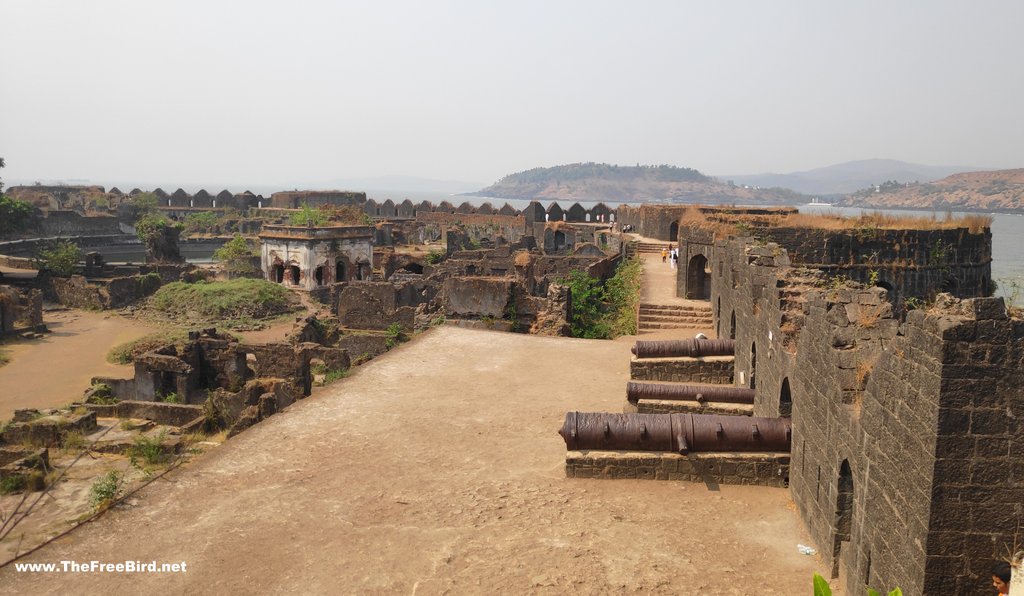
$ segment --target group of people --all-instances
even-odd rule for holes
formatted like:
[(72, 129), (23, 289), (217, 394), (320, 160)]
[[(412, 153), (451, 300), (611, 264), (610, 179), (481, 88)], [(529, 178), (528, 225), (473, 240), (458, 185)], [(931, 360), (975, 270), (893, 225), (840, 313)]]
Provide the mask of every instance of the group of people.
[(671, 264), (674, 269), (677, 265), (678, 259), (678, 249), (674, 247), (670, 244), (667, 250), (663, 247), (661, 252), (662, 262), (668, 262), (669, 259), (671, 259)]

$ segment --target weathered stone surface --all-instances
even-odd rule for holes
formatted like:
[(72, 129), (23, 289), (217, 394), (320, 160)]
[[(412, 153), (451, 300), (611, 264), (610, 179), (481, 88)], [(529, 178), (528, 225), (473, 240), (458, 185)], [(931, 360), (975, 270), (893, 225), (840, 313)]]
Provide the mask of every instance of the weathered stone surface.
[(512, 281), (500, 278), (480, 277), (467, 277), (465, 278), (449, 278), (444, 281), (442, 288), (444, 311), (447, 316), (457, 317), (461, 316), (503, 318), (512, 295)]

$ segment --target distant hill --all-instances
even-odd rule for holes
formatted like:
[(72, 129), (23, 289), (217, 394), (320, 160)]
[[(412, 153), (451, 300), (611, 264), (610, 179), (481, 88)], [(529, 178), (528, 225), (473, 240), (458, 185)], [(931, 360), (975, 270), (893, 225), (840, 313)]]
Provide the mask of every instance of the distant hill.
[(852, 194), (840, 201), (842, 205), (887, 208), (904, 208), (999, 211), (1024, 209), (1024, 168), (1017, 169), (958, 173), (933, 182), (905, 185), (888, 183)]
[(808, 198), (788, 190), (767, 188), (757, 189), (727, 184), (693, 169), (667, 165), (651, 166), (622, 166), (592, 163), (576, 163), (565, 165), (533, 169), (506, 176), (493, 185), (468, 194), (507, 199), (577, 201), (613, 201), (670, 200), (709, 203), (740, 203), (744, 204), (805, 202)]
[(718, 176), (724, 180), (730, 180), (738, 184), (766, 187), (779, 187), (791, 189), (805, 194), (826, 196), (848, 194), (887, 181), (893, 181), (902, 183), (927, 182), (940, 179), (955, 173), (979, 171), (983, 168), (960, 166), (929, 166), (888, 159), (869, 159), (842, 163), (816, 169), (785, 174), (770, 173), (754, 175)]

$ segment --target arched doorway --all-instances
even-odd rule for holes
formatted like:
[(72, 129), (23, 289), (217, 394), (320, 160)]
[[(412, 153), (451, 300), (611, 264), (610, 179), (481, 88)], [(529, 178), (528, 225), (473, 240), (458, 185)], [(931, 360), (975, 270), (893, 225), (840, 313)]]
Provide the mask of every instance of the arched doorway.
[(346, 269), (345, 264), (342, 260), (337, 260), (335, 267), (335, 282), (339, 282), (346, 281)]
[(783, 379), (780, 395), (779, 406), (779, 417), (790, 417), (792, 413), (792, 399), (790, 385), (788, 377)]
[(832, 577), (836, 578), (839, 574), (840, 556), (843, 544), (851, 540), (854, 500), (854, 482), (849, 461), (844, 459), (840, 467), (837, 488), (835, 523), (836, 532), (834, 540)]
[(554, 250), (560, 250), (566, 248), (566, 237), (563, 231), (556, 231), (554, 235)]
[(704, 255), (699, 254), (692, 257), (687, 266), (687, 287), (686, 298), (690, 299), (705, 300), (710, 299), (710, 273), (706, 271), (708, 261)]
[(678, 233), (679, 225), (678, 221), (674, 221), (670, 226), (669, 231), (669, 242), (676, 242), (678, 239)]
[(314, 278), (317, 286), (320, 286), (324, 284), (324, 266), (317, 266), (314, 272)]
[(749, 389), (756, 389), (756, 381), (755, 377), (756, 373), (756, 343), (751, 344), (750, 359)]
[(298, 265), (291, 265), (287, 268), (289, 269), (290, 281), (293, 285), (298, 285), (300, 281), (301, 271)]
[(285, 270), (284, 265), (280, 263), (275, 263), (272, 268), (272, 280), (276, 283), (283, 283)]

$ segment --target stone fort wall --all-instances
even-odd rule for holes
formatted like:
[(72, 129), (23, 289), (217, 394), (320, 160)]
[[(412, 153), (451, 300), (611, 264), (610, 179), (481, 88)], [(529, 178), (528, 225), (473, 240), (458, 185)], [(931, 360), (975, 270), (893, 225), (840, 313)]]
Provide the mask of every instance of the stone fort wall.
[[(766, 228), (751, 231), (751, 237), (762, 243), (771, 242), (787, 252), (792, 265), (821, 270), (829, 276), (846, 278), (887, 289), (889, 302), (899, 305), (907, 298), (929, 299), (940, 292), (946, 292), (960, 298), (982, 297), (991, 294), (992, 237), (989, 228), (974, 234), (966, 228), (938, 230), (892, 230), (888, 229), (836, 230), (809, 228)], [(681, 264), (677, 273), (677, 295), (689, 297), (700, 297), (694, 287), (697, 282), (693, 269), (703, 265), (716, 266), (714, 235), (710, 230), (683, 225), (678, 236)]]
[(790, 488), (799, 512), (827, 564), (843, 574), (848, 593), (899, 586), (908, 594), (987, 594), (989, 568), (1017, 545), (1017, 523), (1024, 512), (1024, 471), (1019, 462), (1024, 446), (1024, 322), (1008, 319), (1002, 299), (982, 298), (962, 301), (944, 296), (933, 311), (911, 311), (903, 322), (895, 318), (884, 289), (831, 283), (824, 272), (794, 267), (786, 250), (775, 244), (758, 245), (747, 238), (716, 242), (711, 284), (715, 323), (721, 337), (736, 337), (735, 384), (755, 387), (755, 416), (792, 415), (793, 435)]

